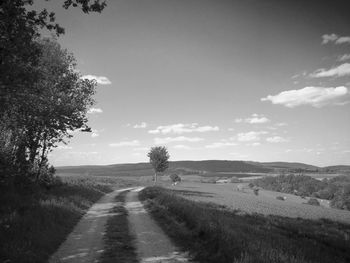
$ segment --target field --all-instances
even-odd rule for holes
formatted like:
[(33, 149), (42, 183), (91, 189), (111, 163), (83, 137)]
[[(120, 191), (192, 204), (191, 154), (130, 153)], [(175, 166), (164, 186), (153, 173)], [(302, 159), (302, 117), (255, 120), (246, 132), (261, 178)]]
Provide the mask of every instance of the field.
[(156, 187), (147, 188), (141, 192), (141, 197), (154, 218), (179, 247), (190, 252), (190, 256), (197, 262), (208, 263), (220, 262), (225, 263), (253, 263), (257, 262), (272, 263), (318, 263), (349, 262), (350, 258), (349, 251), (350, 244), (349, 240), (350, 232), (350, 225), (328, 220), (313, 220), (298, 218), (293, 218), (271, 215), (250, 214), (242, 213), (217, 204), (193, 201), (193, 197), (203, 197), (210, 198), (212, 193), (197, 190), (202, 190), (188, 187), (188, 191), (173, 190)]
[[(164, 182), (165, 186), (170, 188), (188, 199), (196, 201), (210, 202), (228, 207), (233, 210), (239, 210), (248, 213), (257, 213), (267, 215), (276, 215), (294, 218), (299, 217), (309, 219), (318, 219), (323, 218), (346, 223), (350, 223), (350, 211), (328, 208), (328, 205), (326, 201), (322, 201), (320, 207), (305, 204), (307, 200), (297, 196), (265, 190), (260, 190), (258, 196), (254, 195), (253, 191), (245, 184), (235, 184), (231, 183), (225, 184), (209, 184), (185, 181), (174, 187)], [(245, 185), (244, 191), (237, 191), (237, 185)], [(276, 196), (286, 196), (286, 201), (277, 200)]]

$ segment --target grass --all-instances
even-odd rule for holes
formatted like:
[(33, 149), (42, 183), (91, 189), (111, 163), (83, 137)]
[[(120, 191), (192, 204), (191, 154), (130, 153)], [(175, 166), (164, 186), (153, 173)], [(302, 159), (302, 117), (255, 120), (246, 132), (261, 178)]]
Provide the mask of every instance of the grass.
[(115, 198), (115, 202), (119, 205), (113, 208), (112, 213), (115, 213), (115, 215), (110, 217), (107, 222), (107, 225), (105, 237), (105, 248), (100, 260), (101, 263), (108, 263), (112, 262), (125, 263), (138, 263), (136, 252), (133, 244), (134, 242), (134, 237), (130, 233), (128, 222), (128, 215), (127, 211), (124, 206), (125, 202), (125, 197), (128, 191), (124, 191)]
[(66, 177), (61, 184), (55, 186), (48, 190), (36, 187), (24, 192), (18, 192), (12, 189), (0, 189), (0, 200), (1, 204), (0, 213), (0, 262), (46, 262), (51, 254), (56, 250), (90, 206), (107, 193), (113, 190), (113, 187), (118, 187), (129, 186), (128, 182), (117, 179), (113, 181), (107, 178), (83, 177)]
[(313, 220), (289, 218), (274, 216), (267, 216), (256, 214), (251, 215), (243, 214), (238, 211), (229, 210), (222, 206), (188, 200), (179, 196), (170, 190), (154, 187), (144, 189), (141, 193), (141, 198), (153, 216), (159, 223), (163, 229), (179, 247), (189, 251), (195, 260), (199, 262), (239, 262), (243, 263), (252, 262), (274, 262), (297, 263), (316, 262), (320, 263), (331, 262), (350, 262), (350, 256), (348, 252), (350, 248), (350, 225), (335, 222), (327, 220)]

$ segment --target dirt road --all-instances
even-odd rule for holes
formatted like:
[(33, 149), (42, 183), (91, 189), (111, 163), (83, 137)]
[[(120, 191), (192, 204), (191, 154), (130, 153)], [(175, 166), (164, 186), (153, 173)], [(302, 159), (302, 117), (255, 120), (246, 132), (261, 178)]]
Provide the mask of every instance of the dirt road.
[(129, 215), (129, 221), (131, 232), (136, 238), (136, 243), (135, 245), (140, 262), (143, 263), (149, 262), (156, 263), (166, 263), (185, 262), (189, 262), (187, 253), (181, 253), (173, 244), (144, 208), (143, 204), (138, 200), (138, 192), (143, 188), (137, 188), (128, 192), (126, 199), (126, 205)]
[(91, 207), (78, 223), (66, 240), (52, 256), (49, 261), (51, 263), (60, 263), (72, 262), (76, 263), (83, 262), (87, 263), (92, 262), (98, 262), (99, 255), (103, 252), (104, 247), (103, 238), (106, 224), (108, 217), (114, 215), (109, 211), (117, 204), (113, 201), (116, 195), (123, 191), (133, 189), (129, 188), (127, 189), (120, 189), (107, 194)]

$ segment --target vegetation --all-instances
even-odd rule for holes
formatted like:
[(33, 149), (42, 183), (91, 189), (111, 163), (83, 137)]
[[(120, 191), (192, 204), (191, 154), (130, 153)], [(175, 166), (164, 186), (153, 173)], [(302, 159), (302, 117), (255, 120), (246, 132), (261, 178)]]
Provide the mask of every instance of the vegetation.
[(169, 161), (170, 156), (166, 148), (167, 147), (159, 146), (157, 147), (152, 147), (147, 155), (149, 157), (150, 163), (155, 171), (154, 180), (155, 184), (157, 181), (157, 174), (160, 173), (164, 172), (169, 166)]
[[(3, 0), (0, 4), (0, 111), (0, 199), (1, 203), (0, 214), (0, 257), (2, 262), (44, 262), (69, 232), (85, 210), (105, 193), (112, 189), (106, 185), (79, 180), (63, 182), (54, 176), (55, 170), (48, 162), (48, 153), (59, 143), (70, 137), (73, 130), (89, 131), (86, 114), (94, 102), (93, 98), (96, 82), (82, 79), (77, 70), (74, 56), (61, 47), (54, 39), (41, 39), (41, 30), (46, 29), (59, 36), (64, 33), (64, 29), (55, 22), (55, 14), (46, 10), (38, 11), (32, 9), (33, 0)], [(63, 2), (63, 8), (78, 7), (85, 13), (102, 11), (106, 4), (98, 0), (68, 0)]]
[(287, 193), (295, 194), (301, 196), (311, 196), (317, 198), (330, 200), (331, 206), (337, 208), (341, 209), (350, 210), (350, 176), (339, 176), (329, 179), (326, 178), (321, 181), (309, 176), (289, 174), (291, 175), (281, 175), (274, 177), (265, 177), (254, 181), (254, 185), (269, 190)]
[(128, 213), (125, 207), (125, 197), (128, 191), (125, 191), (116, 196), (115, 201), (118, 205), (112, 209), (112, 213), (116, 213), (108, 219), (107, 224), (105, 238), (105, 247), (104, 251), (101, 256), (100, 262), (105, 263), (113, 262), (124, 263), (136, 263), (138, 262), (136, 253), (133, 242), (134, 242), (134, 237), (130, 233), (128, 222)]
[(349, 245), (350, 225), (338, 223), (327, 220), (311, 220), (258, 215), (259, 214), (246, 215), (236, 211), (230, 211), (221, 206), (217, 206), (213, 204), (191, 201), (178, 196), (173, 191), (155, 187), (143, 189), (141, 196), (150, 212), (169, 236), (184, 250), (189, 250), (195, 261), (200, 262), (289, 262), (349, 262), (350, 258), (348, 253)]
[(170, 176), (170, 178), (173, 183), (180, 182), (181, 182), (181, 177), (176, 173), (172, 173)]
[(307, 204), (316, 206), (320, 206), (320, 202), (315, 198), (310, 198), (307, 203)]
[(48, 258), (58, 247), (88, 208), (106, 193), (112, 191), (112, 187), (119, 187), (130, 186), (129, 182), (118, 179), (87, 177), (67, 177), (61, 180), (56, 178), (56, 184), (52, 186), (49, 190), (32, 185), (25, 190), (19, 191), (15, 189), (1, 189), (0, 228), (0, 262), (46, 262)]

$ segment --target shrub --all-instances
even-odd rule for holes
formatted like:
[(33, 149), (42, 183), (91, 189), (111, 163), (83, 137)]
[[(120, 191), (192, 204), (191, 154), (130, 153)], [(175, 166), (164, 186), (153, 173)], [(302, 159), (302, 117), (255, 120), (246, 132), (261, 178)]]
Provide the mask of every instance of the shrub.
[(233, 176), (230, 180), (231, 183), (239, 183), (242, 181), (240, 179), (234, 176), (234, 178)]
[(177, 174), (176, 173), (172, 173), (170, 176), (170, 178), (173, 183), (178, 182), (182, 181), (181, 180), (181, 177)]
[(316, 206), (320, 206), (320, 205), (319, 201), (315, 198), (310, 198), (307, 203), (307, 204)]

